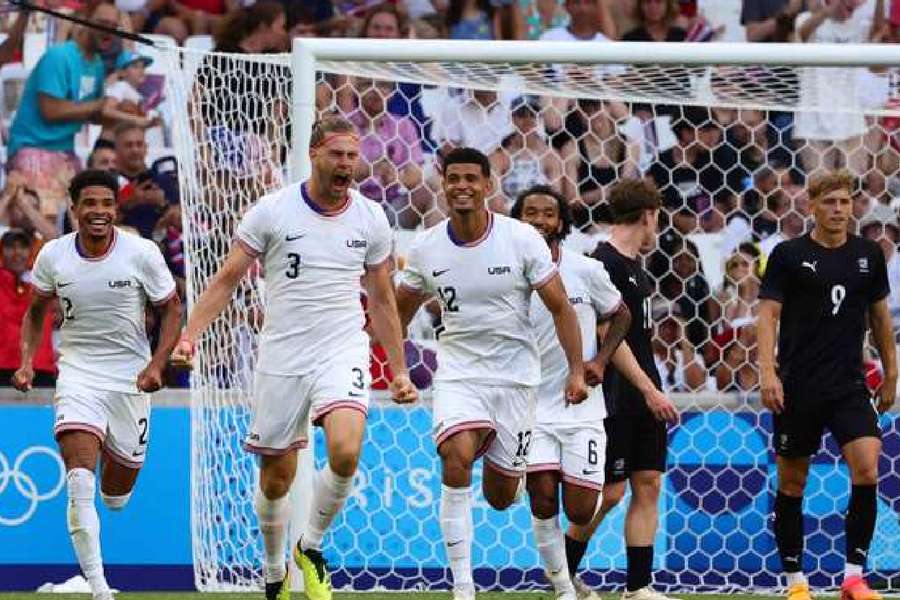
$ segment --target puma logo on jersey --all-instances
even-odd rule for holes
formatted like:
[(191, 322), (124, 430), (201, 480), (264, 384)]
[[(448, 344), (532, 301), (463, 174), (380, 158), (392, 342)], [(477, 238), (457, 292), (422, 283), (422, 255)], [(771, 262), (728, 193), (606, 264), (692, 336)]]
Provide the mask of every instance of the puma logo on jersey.
[(493, 275), (498, 275), (507, 274), (511, 272), (510, 266), (495, 266), (488, 268), (488, 274)]
[(633, 285), (637, 286), (638, 284), (636, 279), (634, 276), (630, 276), (629, 278), (628, 276), (628, 281), (632, 283)]
[(801, 263), (801, 267), (805, 267), (809, 268), (814, 274), (816, 271), (816, 267), (817, 261), (804, 261)]
[(113, 280), (108, 282), (108, 286), (115, 289), (116, 288), (131, 287), (131, 280)]
[(349, 248), (367, 248), (367, 240), (347, 240), (345, 245)]

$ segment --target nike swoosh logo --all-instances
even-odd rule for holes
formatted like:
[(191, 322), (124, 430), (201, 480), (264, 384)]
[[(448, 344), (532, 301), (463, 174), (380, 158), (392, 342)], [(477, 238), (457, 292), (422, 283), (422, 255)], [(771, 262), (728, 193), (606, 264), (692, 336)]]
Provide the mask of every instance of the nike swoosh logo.
[(133, 457), (139, 457), (144, 455), (144, 452), (142, 451), (134, 451), (132, 454)]
[(350, 392), (347, 394), (351, 397), (364, 397), (365, 395), (364, 393), (360, 393)]
[(284, 238), (286, 242), (294, 241), (303, 237), (307, 234), (303, 233), (300, 233), (302, 234), (292, 235), (294, 236), (288, 235)]
[(445, 273), (449, 271), (451, 269), (444, 269), (442, 270), (433, 270), (432, 272), (432, 276), (434, 277), (438, 277)]
[(587, 476), (592, 475), (599, 473), (599, 470), (591, 470), (583, 469), (582, 474)]
[(59, 283), (58, 282), (57, 287), (62, 288), (70, 285), (75, 282), (68, 282), (66, 283)]
[(461, 543), (462, 543), (463, 540), (459, 540), (452, 542), (448, 542), (447, 545), (449, 547), (453, 547)]

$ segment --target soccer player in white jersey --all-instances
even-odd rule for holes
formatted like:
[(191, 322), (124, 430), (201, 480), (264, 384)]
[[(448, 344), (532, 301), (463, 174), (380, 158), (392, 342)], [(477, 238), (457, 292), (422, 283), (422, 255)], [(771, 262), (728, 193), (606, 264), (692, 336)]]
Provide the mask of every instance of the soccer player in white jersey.
[(569, 367), (564, 383), (566, 401), (577, 404), (587, 398), (579, 325), (546, 243), (532, 226), (487, 211), (484, 198), (493, 190), (488, 158), (476, 149), (459, 148), (448, 153), (443, 163), (443, 187), (451, 217), (418, 235), (411, 244), (398, 293), (398, 307), (404, 327), (424, 301), (435, 294), (441, 299), (444, 330), (438, 341), (438, 368), (434, 381), (434, 436), (442, 466), (440, 524), (454, 581), (454, 598), (474, 598), (474, 586), (471, 563), (472, 523), (471, 477), (474, 460), (484, 455), (483, 494), (490, 505), (500, 511), (513, 504), (526, 469), (534, 419), (536, 386), (540, 383), (540, 364), (534, 331), (528, 315), (531, 294), (534, 289), (551, 313)]
[[(78, 561), (95, 600), (111, 600), (112, 594), (104, 576), (100, 544), (100, 525), (95, 503), (95, 468), (101, 458), (100, 497), (109, 509), (120, 510), (127, 504), (144, 459), (149, 435), (150, 393), (162, 387), (163, 371), (179, 332), (181, 308), (174, 281), (157, 246), (151, 241), (116, 229), (118, 183), (114, 175), (102, 170), (85, 170), (73, 178), (69, 190), (79, 231), (49, 242), (39, 251), (32, 274), (36, 294), (26, 314), (22, 330), (22, 367), (15, 372), (12, 383), (21, 391), (30, 390), (33, 377), (32, 360), (41, 338), (45, 315), (54, 297), (58, 299), (62, 315), (59, 372), (55, 396), (55, 434), (66, 469), (68, 529)], [(152, 358), (145, 325), (146, 306), (149, 301), (161, 311), (161, 335)]]
[(390, 269), (391, 231), (382, 208), (350, 188), (359, 159), (359, 139), (352, 124), (341, 117), (327, 117), (314, 126), (310, 142), (311, 176), (307, 181), (288, 186), (260, 199), (244, 216), (238, 228), (236, 244), (192, 311), (172, 359), (178, 362), (189, 362), (197, 340), (229, 302), (237, 285), (257, 258), (263, 262), (267, 291), (264, 328), (261, 335), (254, 387), (252, 424), (244, 448), (261, 456), (260, 488), (255, 505), (264, 541), (266, 595), (269, 600), (290, 598), (290, 576), (285, 564), (285, 540), (289, 509), (288, 493), (297, 468), (297, 449), (307, 446), (308, 420), (324, 429), (329, 462), (315, 478), (309, 522), (293, 554), (303, 573), (306, 593), (310, 600), (328, 600), (332, 595), (329, 571), (321, 553), (321, 540), (351, 491), (362, 444), (369, 393), (369, 340), (364, 330), (360, 277), (365, 276), (372, 330), (385, 349), (394, 378), (389, 385), (395, 402), (413, 402), (418, 395), (407, 373)]
[[(532, 437), (527, 478), (535, 540), (548, 577), (560, 599), (575, 600), (576, 592), (567, 568), (564, 537), (558, 518), (561, 487), (563, 505), (569, 522), (587, 525), (597, 510), (599, 497), (603, 486), (606, 438), (603, 423), (606, 412), (601, 386), (592, 388), (586, 401), (576, 405), (567, 405), (563, 392), (566, 369), (565, 356), (556, 338), (552, 316), (534, 293), (531, 300), (531, 319), (536, 331), (541, 361), (541, 384), (538, 392), (536, 422)], [(562, 195), (549, 186), (538, 185), (521, 192), (511, 210), (511, 216), (535, 227), (545, 239), (578, 319), (586, 368), (598, 380), (627, 332), (631, 321), (630, 313), (601, 263), (560, 246), (570, 230), (572, 219), (568, 204)], [(598, 325), (602, 321), (606, 328), (603, 344), (598, 351)]]

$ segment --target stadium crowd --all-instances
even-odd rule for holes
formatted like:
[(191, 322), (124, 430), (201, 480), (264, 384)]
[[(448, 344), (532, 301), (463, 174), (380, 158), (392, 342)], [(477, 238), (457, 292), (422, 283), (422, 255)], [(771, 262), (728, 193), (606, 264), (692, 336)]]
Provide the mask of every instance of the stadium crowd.
[[(665, 202), (659, 246), (646, 259), (656, 280), (654, 349), (666, 392), (752, 392), (758, 388), (754, 323), (761, 275), (773, 246), (807, 232), (810, 214), (805, 181), (816, 169), (844, 167), (856, 177), (853, 226), (860, 235), (879, 241), (888, 261), (895, 331), (900, 330), (900, 266), (897, 209), (900, 204), (900, 119), (789, 111), (769, 111), (512, 96), (490, 91), (432, 90), (419, 85), (328, 75), (317, 86), (318, 110), (345, 114), (361, 134), (363, 166), (356, 175), (358, 190), (383, 205), (393, 226), (402, 231), (433, 225), (446, 214), (438, 183), (440, 156), (456, 146), (473, 146), (490, 156), (498, 188), (490, 208), (506, 213), (519, 192), (535, 184), (552, 184), (571, 202), (579, 231), (568, 243), (587, 253), (604, 237), (610, 220), (606, 199), (608, 188), (621, 177), (642, 177), (659, 187)], [(178, 167), (167, 146), (172, 127), (159, 113), (161, 84), (146, 73), (153, 63), (140, 46), (99, 30), (76, 28), (37, 13), (8, 13), (0, 62), (30, 62), (20, 91), (4, 82), (4, 185), (0, 201), (0, 385), (6, 385), (19, 363), (19, 325), (30, 299), (29, 266), (42, 243), (73, 229), (65, 195), (68, 179), (84, 166), (109, 169), (120, 174), (120, 225), (159, 243), (183, 296), (185, 279)], [(378, 3), (368, 0), (243, 1), (239, 0), (121, 0), (116, 3), (46, 0), (49, 7), (79, 14), (101, 25), (172, 38), (178, 46), (203, 39), (210, 49), (237, 54), (285, 52), (293, 36), (404, 38), (575, 40), (611, 41), (892, 42), (900, 40), (900, 0), (404, 0)], [(826, 95), (835, 107), (883, 107), (892, 102), (890, 73), (843, 70), (826, 73), (760, 72), (742, 84), (781, 93), (784, 104), (815, 102)], [(270, 103), (244, 97), (242, 106), (222, 106), (222, 99), (241, 89), (207, 61), (197, 76), (210, 93), (196, 100), (207, 121), (227, 112), (249, 115), (261, 122), (276, 118)], [(54, 332), (60, 320), (51, 316), (35, 365), (41, 385), (54, 383)], [(417, 386), (427, 387), (435, 357), (429, 347), (408, 342), (407, 354), (423, 368), (413, 374)], [(280, 150), (267, 147), (265, 127), (242, 133), (261, 142), (258, 154), (270, 161)], [(373, 348), (374, 387), (385, 387), (383, 351)], [(607, 66), (589, 75), (602, 79), (621, 77), (625, 67)], [(259, 170), (239, 171), (232, 162), (226, 169), (240, 181), (262, 177)], [(26, 56), (36, 35), (47, 47), (37, 59)], [(671, 70), (666, 76), (675, 90), (690, 74)], [(235, 131), (210, 126), (220, 144)], [(440, 311), (432, 307), (431, 324), (440, 332)], [(171, 373), (170, 385), (184, 385), (184, 378)], [(664, 76), (647, 67), (644, 79)]]

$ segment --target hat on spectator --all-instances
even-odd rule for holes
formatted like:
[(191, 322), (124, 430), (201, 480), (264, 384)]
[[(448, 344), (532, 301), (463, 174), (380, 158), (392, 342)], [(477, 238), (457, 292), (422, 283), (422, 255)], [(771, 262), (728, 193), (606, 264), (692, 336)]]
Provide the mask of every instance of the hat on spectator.
[(875, 205), (871, 211), (861, 220), (859, 228), (860, 235), (865, 236), (867, 230), (874, 226), (890, 227), (894, 232), (895, 237), (900, 237), (900, 224), (898, 226), (897, 213), (889, 206), (880, 203)]
[(0, 247), (6, 247), (11, 246), (15, 243), (18, 242), (25, 246), (31, 246), (33, 241), (31, 235), (23, 229), (13, 228), (4, 232), (2, 236), (0, 236)]
[(153, 63), (153, 59), (149, 57), (137, 54), (128, 50), (123, 50), (118, 56), (116, 60), (115, 67), (116, 70), (121, 70), (126, 68), (139, 61), (143, 62), (144, 66), (147, 67)]

